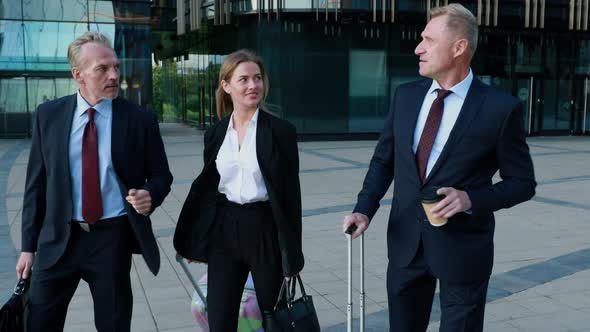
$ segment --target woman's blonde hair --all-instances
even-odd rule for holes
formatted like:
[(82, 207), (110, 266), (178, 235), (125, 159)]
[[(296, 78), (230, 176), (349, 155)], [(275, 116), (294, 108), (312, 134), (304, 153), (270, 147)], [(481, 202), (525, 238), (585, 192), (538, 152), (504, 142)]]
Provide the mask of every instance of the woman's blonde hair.
[(235, 70), (239, 64), (246, 62), (252, 62), (257, 64), (260, 70), (263, 82), (263, 88), (262, 97), (258, 107), (266, 111), (267, 107), (265, 103), (265, 99), (268, 93), (269, 88), (269, 84), (262, 58), (250, 50), (245, 49), (241, 49), (226, 56), (220, 68), (218, 86), (216, 92), (216, 107), (218, 118), (221, 119), (225, 116), (229, 115), (233, 110), (233, 103), (230, 95), (226, 93), (222, 86), (222, 81), (230, 82), (230, 81)]

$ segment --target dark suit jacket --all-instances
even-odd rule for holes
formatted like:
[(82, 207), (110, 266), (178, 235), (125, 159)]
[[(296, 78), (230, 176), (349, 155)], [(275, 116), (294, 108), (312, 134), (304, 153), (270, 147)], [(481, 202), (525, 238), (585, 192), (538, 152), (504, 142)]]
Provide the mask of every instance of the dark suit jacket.
[[(441, 279), (455, 281), (481, 280), (490, 276), (493, 262), (494, 211), (512, 206), (529, 199), (534, 195), (536, 186), (532, 161), (525, 140), (522, 106), (517, 99), (483, 84), (479, 79), (474, 78), (456, 123), (440, 156), (422, 186), (412, 148), (415, 127), (422, 103), (432, 81), (428, 79), (410, 83), (399, 87), (392, 99), (389, 114), (372, 159), (354, 211), (363, 213), (372, 219), (379, 206), (379, 202), (394, 179), (394, 196), (388, 224), (388, 256), (391, 264), (397, 267), (407, 266), (415, 255), (421, 238), (423, 242), (425, 258), (435, 276)], [(438, 228), (428, 224), (421, 203), (421, 190), (428, 186), (451, 187), (466, 191), (472, 202), (471, 214), (460, 213), (451, 218), (446, 225)], [(498, 170), (503, 181), (493, 184), (492, 177)]]
[[(64, 253), (71, 232), (69, 224), (72, 218), (72, 199), (69, 160), (69, 149), (70, 131), (74, 113), (76, 109), (76, 94), (39, 105), (35, 115), (23, 206), (22, 233), (22, 252), (36, 252), (34, 268), (41, 270), (51, 267)], [(142, 188), (149, 191), (152, 199), (152, 211), (161, 204), (170, 190), (172, 179), (155, 114), (139, 107), (122, 98), (115, 98), (112, 104), (112, 143), (111, 148), (112, 162), (119, 179), (123, 198), (127, 195), (127, 188)], [(130, 204), (125, 201), (128, 217), (136, 238), (135, 251), (142, 254), (152, 273), (157, 274), (160, 264), (159, 253), (149, 217), (137, 214)]]
[[(295, 128), (291, 124), (260, 110), (258, 118), (256, 138), (256, 149), (259, 166), (265, 183), (278, 233), (278, 241), (281, 253), (283, 272), (286, 277), (297, 273), (303, 268), (304, 262), (301, 246), (302, 239), (301, 198), (299, 178), (299, 163)], [(194, 181), (181, 211), (174, 236), (174, 247), (182, 257), (207, 263), (210, 236), (215, 217), (218, 188), (220, 177), (217, 171), (215, 161), (219, 150), (224, 140), (229, 122), (229, 117), (227, 117), (210, 128), (205, 132), (204, 165), (202, 172)]]

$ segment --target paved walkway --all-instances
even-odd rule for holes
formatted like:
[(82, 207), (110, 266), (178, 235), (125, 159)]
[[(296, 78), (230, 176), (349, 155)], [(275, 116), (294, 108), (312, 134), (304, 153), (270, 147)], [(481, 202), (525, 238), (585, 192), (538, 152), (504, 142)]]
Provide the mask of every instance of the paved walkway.
[[(583, 331), (590, 332), (590, 169), (590, 137), (535, 137), (529, 139), (539, 185), (534, 199), (509, 210), (497, 212), (495, 261), (486, 310), (486, 331), (533, 331), (538, 332)], [(303, 224), (306, 263), (302, 276), (308, 291), (313, 296), (323, 331), (345, 331), (346, 311), (346, 240), (339, 232), (342, 216), (352, 209), (376, 141), (346, 142), (307, 142), (299, 144), (304, 217)], [(161, 251), (162, 267), (157, 278), (151, 275), (141, 257), (134, 257), (132, 271), (134, 299), (133, 331), (196, 331), (196, 324), (190, 312), (190, 300), (193, 290), (183, 271), (175, 260), (172, 239), (176, 220), (191, 183), (202, 166), (203, 132), (182, 125), (163, 124), (162, 131), (172, 172), (175, 178), (170, 196), (151, 218)], [(26, 165), (30, 140), (0, 140), (0, 202), (0, 239), (0, 301), (8, 297), (7, 290), (15, 283), (14, 266), (20, 242), (20, 225)], [(385, 331), (387, 324), (387, 303), (385, 287), (386, 255), (385, 241), (386, 219), (390, 209), (391, 197), (391, 192), (382, 200), (382, 206), (365, 236), (367, 309), (367, 331)], [(86, 285), (82, 282), (71, 304), (66, 323), (66, 331), (86, 331), (93, 328), (92, 302)], [(437, 331), (440, 314), (435, 302), (429, 331)], [(206, 270), (206, 266), (191, 264), (193, 275), (200, 277)]]

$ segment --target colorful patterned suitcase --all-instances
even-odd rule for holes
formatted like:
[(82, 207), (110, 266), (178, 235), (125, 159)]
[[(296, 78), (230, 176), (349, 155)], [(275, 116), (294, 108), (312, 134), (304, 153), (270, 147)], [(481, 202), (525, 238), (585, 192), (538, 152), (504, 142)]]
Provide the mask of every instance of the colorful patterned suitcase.
[[(249, 275), (245, 285), (240, 308), (237, 332), (263, 332), (262, 323), (262, 316), (258, 305), (252, 277), (253, 276)], [(207, 285), (207, 274), (203, 275), (197, 283), (191, 273), (184, 258), (177, 254), (176, 259), (180, 264), (195, 289), (191, 303), (191, 311), (197, 322), (202, 332), (208, 332), (209, 328), (206, 303)]]

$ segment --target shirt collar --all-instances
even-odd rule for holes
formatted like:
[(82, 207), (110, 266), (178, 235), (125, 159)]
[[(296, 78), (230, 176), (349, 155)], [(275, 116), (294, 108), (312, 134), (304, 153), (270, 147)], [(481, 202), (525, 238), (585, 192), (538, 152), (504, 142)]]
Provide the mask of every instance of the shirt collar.
[(93, 106), (89, 105), (87, 101), (82, 97), (78, 89), (77, 96), (77, 100), (78, 116), (85, 114), (86, 110), (90, 108), (94, 108), (99, 115), (106, 116), (110, 115), (110, 110), (112, 110), (112, 100), (108, 99), (104, 99), (100, 101), (100, 102)]
[[(473, 80), (473, 75), (471, 67), (467, 76), (463, 80), (452, 87), (449, 90), (462, 99), (466, 98), (468, 91)], [(436, 89), (443, 89), (436, 80), (433, 80), (431, 86), (428, 91), (428, 94), (435, 92)]]
[[(259, 109), (257, 108), (248, 125), (249, 128), (253, 126), (256, 126), (258, 118), (259, 113)], [(234, 130), (233, 125), (233, 112), (232, 112), (227, 130), (227, 131)]]

